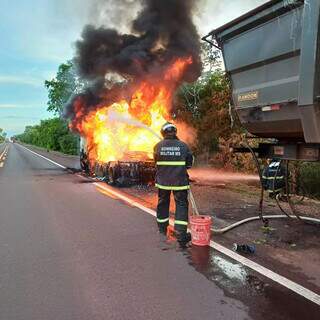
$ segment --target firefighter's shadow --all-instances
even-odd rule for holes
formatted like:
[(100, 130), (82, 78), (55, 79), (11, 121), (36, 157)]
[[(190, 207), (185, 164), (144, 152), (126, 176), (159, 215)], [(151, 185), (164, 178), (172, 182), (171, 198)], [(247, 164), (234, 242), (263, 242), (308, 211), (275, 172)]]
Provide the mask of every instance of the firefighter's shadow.
[(88, 179), (84, 180), (83, 178), (83, 180), (79, 180), (74, 182), (76, 184), (92, 184), (96, 182), (96, 181)]

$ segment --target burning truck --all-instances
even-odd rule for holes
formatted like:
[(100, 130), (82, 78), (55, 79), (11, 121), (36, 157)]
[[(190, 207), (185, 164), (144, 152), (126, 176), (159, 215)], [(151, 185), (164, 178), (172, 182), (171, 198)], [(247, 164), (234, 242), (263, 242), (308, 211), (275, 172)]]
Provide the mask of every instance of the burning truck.
[(80, 143), (80, 165), (82, 170), (89, 175), (95, 176), (112, 185), (119, 186), (144, 185), (148, 185), (153, 184), (155, 175), (155, 165), (153, 159), (148, 153), (135, 151), (124, 153), (121, 158), (104, 162), (100, 161), (95, 161), (93, 162), (88, 160), (88, 151), (86, 141), (85, 139), (81, 138)]
[[(192, 20), (194, 0), (172, 0), (168, 1), (150, 0), (141, 0), (141, 11), (131, 25), (131, 33), (123, 34), (116, 30), (103, 27), (86, 26), (82, 34), (82, 39), (76, 42), (76, 55), (74, 59), (79, 78), (86, 86), (79, 94), (74, 95), (65, 107), (64, 115), (70, 122), (70, 128), (82, 137), (83, 155), (88, 164), (87, 170), (105, 178), (109, 182), (121, 184), (147, 182), (152, 178), (154, 170), (153, 157), (153, 147), (159, 140), (160, 127), (167, 121), (174, 121), (173, 99), (176, 90), (182, 83), (195, 81), (201, 73), (200, 44), (199, 36)], [(124, 4), (125, 0), (118, 3)]]

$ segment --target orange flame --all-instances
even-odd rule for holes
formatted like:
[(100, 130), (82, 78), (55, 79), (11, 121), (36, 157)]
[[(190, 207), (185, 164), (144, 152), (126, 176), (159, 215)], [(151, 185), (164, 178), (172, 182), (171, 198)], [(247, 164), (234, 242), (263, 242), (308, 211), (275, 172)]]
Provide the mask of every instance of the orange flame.
[(124, 100), (116, 102), (111, 105), (102, 107), (84, 116), (80, 108), (75, 102), (76, 120), (76, 126), (82, 135), (86, 140), (90, 161), (104, 163), (110, 161), (123, 159), (132, 152), (143, 154), (151, 159), (154, 145), (159, 141), (159, 136), (161, 127), (166, 121), (170, 121), (170, 117), (169, 113), (172, 102), (173, 93), (187, 66), (192, 63), (192, 57), (189, 58), (179, 58), (168, 68), (160, 80), (153, 81), (151, 80), (142, 82), (131, 98), (130, 102)]

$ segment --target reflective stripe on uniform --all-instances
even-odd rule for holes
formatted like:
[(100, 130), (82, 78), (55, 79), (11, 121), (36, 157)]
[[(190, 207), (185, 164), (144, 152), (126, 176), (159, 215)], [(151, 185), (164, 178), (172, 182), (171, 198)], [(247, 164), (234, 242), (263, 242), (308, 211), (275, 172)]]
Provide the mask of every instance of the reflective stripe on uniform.
[(189, 185), (183, 186), (165, 186), (157, 184), (155, 184), (156, 187), (160, 189), (167, 190), (173, 190), (177, 191), (182, 190), (186, 190), (190, 189), (190, 186)]
[(270, 177), (263, 176), (262, 178), (268, 180), (280, 179), (278, 180), (283, 179), (284, 179), (284, 176)]
[(188, 224), (188, 222), (187, 221), (175, 220), (174, 224), (177, 225), (183, 225), (187, 226)]
[(283, 188), (279, 188), (281, 189), (270, 190), (266, 190), (270, 193), (279, 192), (283, 190)]
[(160, 223), (165, 223), (169, 221), (169, 218), (165, 218), (167, 219), (157, 219), (157, 222)]
[(186, 164), (186, 162), (184, 161), (158, 161), (156, 164), (160, 166), (185, 166)]
[(270, 163), (269, 167), (271, 168), (274, 167), (278, 167), (280, 164), (280, 162), (274, 162)]

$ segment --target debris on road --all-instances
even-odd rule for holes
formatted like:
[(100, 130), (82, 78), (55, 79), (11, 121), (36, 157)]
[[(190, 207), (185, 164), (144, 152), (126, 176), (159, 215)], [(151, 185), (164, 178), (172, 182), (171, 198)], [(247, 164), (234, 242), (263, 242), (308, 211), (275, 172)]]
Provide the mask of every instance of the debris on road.
[(234, 243), (233, 245), (233, 249), (235, 252), (249, 254), (254, 254), (256, 250), (255, 246), (253, 245), (244, 244), (240, 245), (241, 244)]

